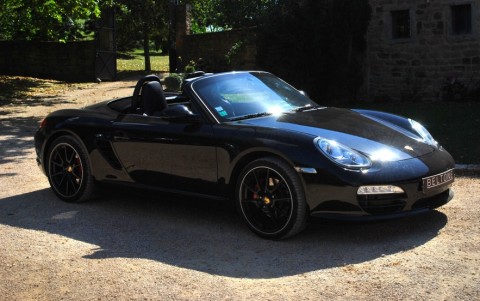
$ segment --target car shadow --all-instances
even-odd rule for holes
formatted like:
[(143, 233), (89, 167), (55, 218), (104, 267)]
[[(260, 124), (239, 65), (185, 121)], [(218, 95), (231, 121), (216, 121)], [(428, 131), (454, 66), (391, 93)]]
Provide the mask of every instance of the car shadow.
[(356, 223), (312, 221), (303, 233), (283, 241), (270, 241), (256, 237), (243, 225), (232, 208), (223, 202), (159, 194), (155, 197), (148, 193), (137, 194), (122, 190), (111, 191), (97, 200), (82, 204), (72, 204), (59, 201), (49, 188), (6, 198), (0, 200), (0, 223), (9, 226), (48, 232), (92, 244), (91, 253), (78, 255), (86, 259), (125, 258), (144, 258), (184, 268), (217, 275), (239, 278), (275, 278), (365, 262), (412, 249), (433, 239), (447, 223), (447, 216), (437, 211), (396, 220), (371, 223)]

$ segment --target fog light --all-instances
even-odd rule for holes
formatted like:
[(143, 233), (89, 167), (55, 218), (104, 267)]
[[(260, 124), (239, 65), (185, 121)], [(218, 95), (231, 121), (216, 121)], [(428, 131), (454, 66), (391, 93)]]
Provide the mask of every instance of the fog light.
[(400, 194), (405, 193), (403, 189), (399, 187), (390, 185), (375, 185), (370, 186), (360, 186), (357, 192), (358, 195), (366, 195), (385, 194)]

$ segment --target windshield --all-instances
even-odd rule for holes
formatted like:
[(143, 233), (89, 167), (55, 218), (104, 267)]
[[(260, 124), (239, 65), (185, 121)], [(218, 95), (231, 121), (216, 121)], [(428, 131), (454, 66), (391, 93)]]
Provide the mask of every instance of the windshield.
[(294, 88), (272, 74), (260, 72), (243, 73), (237, 73), (221, 74), (217, 76), (209, 77), (200, 80), (192, 84), (192, 88), (200, 97), (219, 120), (224, 121), (230, 121), (256, 117), (272, 114), (280, 114), (301, 108), (317, 106), (314, 102)]

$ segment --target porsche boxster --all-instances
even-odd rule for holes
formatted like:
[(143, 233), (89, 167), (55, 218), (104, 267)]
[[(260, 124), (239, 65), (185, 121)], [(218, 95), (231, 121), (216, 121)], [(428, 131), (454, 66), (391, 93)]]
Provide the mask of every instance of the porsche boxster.
[(47, 177), (53, 191), (60, 199), (69, 202), (81, 202), (90, 199), (99, 183), (106, 182), (216, 199), (233, 201), (241, 218), (254, 233), (267, 239), (282, 239), (298, 233), (305, 228), (309, 216), (363, 220), (393, 218), (435, 209), (453, 198), (454, 160), (419, 122), (379, 111), (343, 109), (319, 105), (284, 81), (267, 72), (229, 72), (217, 74), (199, 74), (184, 81), (181, 92), (165, 92), (159, 79), (156, 75), (147, 76), (138, 81), (131, 97), (110, 100), (80, 109), (69, 109), (53, 112), (44, 119), (35, 135), (35, 145), (38, 164)]

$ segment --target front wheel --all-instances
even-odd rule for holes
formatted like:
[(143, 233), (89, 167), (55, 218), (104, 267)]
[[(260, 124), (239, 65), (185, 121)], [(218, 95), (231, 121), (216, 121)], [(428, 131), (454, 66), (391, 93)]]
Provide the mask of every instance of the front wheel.
[(47, 157), (48, 159), (46, 167), (48, 179), (53, 190), (59, 198), (67, 202), (82, 202), (88, 200), (92, 196), (95, 184), (92, 176), (87, 153), (84, 148), (74, 137), (68, 136), (63, 136), (54, 140), (48, 151)]
[(256, 234), (262, 237), (270, 239), (282, 239), (296, 234), (304, 229), (306, 225), (307, 215), (307, 208), (303, 186), (298, 175), (292, 167), (283, 161), (273, 157), (266, 157), (252, 162), (243, 169), (238, 179), (236, 189), (236, 206), (239, 213), (250, 229)]

